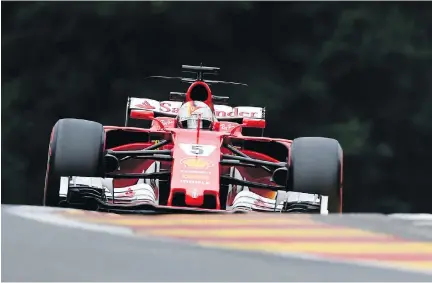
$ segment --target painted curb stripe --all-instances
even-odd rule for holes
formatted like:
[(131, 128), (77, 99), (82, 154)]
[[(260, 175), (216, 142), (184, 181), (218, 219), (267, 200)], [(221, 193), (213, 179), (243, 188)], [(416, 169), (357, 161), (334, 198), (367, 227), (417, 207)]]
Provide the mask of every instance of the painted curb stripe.
[[(339, 237), (339, 238), (316, 236), (317, 237), (306, 236), (302, 237), (298, 236), (278, 237), (279, 236), (259, 237), (254, 236), (250, 237), (228, 237), (226, 238), (212, 237), (196, 235), (197, 236), (176, 236), (177, 239), (193, 241), (216, 242), (226, 242), (245, 243), (245, 242), (258, 244), (262, 242), (270, 241), (273, 243), (285, 244), (289, 244), (309, 242), (325, 242), (329, 243), (338, 242), (345, 242), (354, 244), (358, 242), (365, 243), (383, 243), (391, 241), (392, 242), (405, 242), (405, 240), (396, 240), (384, 238), (377, 238), (369, 237), (371, 238), (357, 237)], [(150, 234), (147, 232), (142, 232), (138, 231), (137, 234)]]
[(212, 242), (204, 242), (207, 244), (223, 245), (229, 247), (247, 249), (254, 250), (252, 249), (274, 252), (300, 252), (320, 254), (322, 253), (331, 254), (370, 254), (383, 253), (390, 254), (411, 253), (428, 254), (432, 253), (432, 244), (411, 242), (407, 243), (386, 244), (380, 243), (349, 243), (345, 242), (341, 243), (329, 243), (325, 241), (321, 242), (316, 241), (311, 243), (290, 243), (286, 245), (283, 245), (266, 240), (259, 243), (224, 242), (220, 242), (216, 241)]
[(183, 224), (188, 225), (200, 225), (196, 227), (202, 227), (202, 225), (227, 225), (231, 226), (244, 225), (276, 225), (280, 226), (289, 225), (300, 225), (329, 226), (325, 224), (319, 224), (310, 220), (306, 220), (266, 219), (259, 220), (247, 219), (186, 219), (175, 219), (165, 218), (155, 219), (143, 218), (139, 219), (139, 218), (134, 219), (128, 218), (122, 218), (82, 217), (83, 220), (87, 221), (108, 223), (120, 225), (151, 225), (155, 226), (164, 225), (179, 225)]
[[(192, 230), (196, 231), (207, 230), (234, 229), (269, 229), (286, 230), (287, 228), (292, 229), (316, 229), (321, 227), (324, 228), (330, 228), (330, 226), (326, 225), (304, 224), (295, 224), (285, 225), (266, 223), (268, 224), (227, 224), (205, 224), (207, 225), (178, 224), (179, 225), (168, 224), (162, 223), (145, 225), (133, 224), (127, 226), (136, 229), (140, 228), (148, 230), (154, 230), (152, 229), (163, 230), (178, 230), (176, 229), (185, 230)], [(339, 227), (337, 228), (332, 228), (336, 232), (342, 228)], [(115, 221), (110, 223), (115, 224)]]
[(310, 215), (249, 214), (209, 215), (182, 215), (174, 214), (154, 216), (108, 214), (95, 212), (75, 211), (72, 212), (62, 212), (61, 215), (86, 222), (130, 228), (138, 235), (149, 235), (173, 238), (188, 241), (203, 246), (262, 252), (313, 255), (331, 259), (338, 259), (355, 262), (379, 263), (395, 267), (407, 268), (420, 271), (432, 269), (432, 242), (412, 241), (384, 233), (378, 233), (356, 228), (346, 227), (323, 223), (313, 220)]
[(432, 265), (432, 253), (423, 254), (411, 253), (398, 253), (386, 254), (380, 253), (364, 254), (360, 253), (356, 254), (343, 254), (345, 253), (337, 254), (331, 254), (319, 254), (321, 255), (335, 257), (351, 258), (358, 259), (384, 260), (385, 261), (389, 260), (394, 261), (420, 261), (427, 262), (429, 261)]
[[(216, 236), (221, 238), (228, 237), (240, 237), (238, 238), (257, 236), (272, 236), (276, 235), (281, 236), (307, 236), (311, 235), (328, 236), (377, 236), (370, 232), (360, 230), (350, 229), (335, 231), (335, 229), (330, 228), (320, 229), (316, 228), (304, 229), (289, 229), (279, 228), (277, 229), (220, 229), (214, 230), (204, 229), (199, 232), (200, 236)], [(195, 235), (196, 231), (186, 229), (166, 230), (160, 230), (157, 229), (149, 231), (153, 234), (176, 236)]]

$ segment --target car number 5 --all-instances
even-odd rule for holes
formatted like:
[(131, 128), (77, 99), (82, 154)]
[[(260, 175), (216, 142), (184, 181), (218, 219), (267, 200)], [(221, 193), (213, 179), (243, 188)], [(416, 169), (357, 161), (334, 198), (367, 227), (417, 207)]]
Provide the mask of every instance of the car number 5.
[(197, 156), (209, 156), (216, 148), (216, 146), (212, 145), (208, 145), (190, 144), (186, 144), (180, 143), (179, 145), (182, 150), (188, 155)]
[(203, 146), (197, 145), (192, 145), (191, 149), (191, 153), (195, 155), (201, 155), (205, 152), (204, 151), (202, 147)]

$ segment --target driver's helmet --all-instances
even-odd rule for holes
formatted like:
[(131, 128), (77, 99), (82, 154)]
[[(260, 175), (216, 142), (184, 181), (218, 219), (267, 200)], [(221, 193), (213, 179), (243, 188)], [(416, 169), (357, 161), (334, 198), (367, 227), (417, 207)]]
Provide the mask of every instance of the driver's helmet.
[(178, 115), (177, 120), (179, 127), (187, 129), (198, 129), (196, 128), (205, 129), (211, 129), (213, 125), (214, 120), (214, 116), (212, 110), (208, 105), (203, 102), (199, 101), (190, 101), (183, 104), (178, 111)]

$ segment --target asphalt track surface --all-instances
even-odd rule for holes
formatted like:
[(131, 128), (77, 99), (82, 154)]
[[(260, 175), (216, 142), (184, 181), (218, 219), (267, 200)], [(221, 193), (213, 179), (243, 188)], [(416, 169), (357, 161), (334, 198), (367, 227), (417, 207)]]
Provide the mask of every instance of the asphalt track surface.
[[(347, 282), (364, 281), (418, 281), (428, 282), (432, 281), (432, 273), (373, 266), (364, 266), (350, 262), (310, 259), (294, 255), (281, 255), (257, 251), (244, 251), (213, 247), (204, 247), (168, 237), (157, 237), (149, 235), (136, 236), (127, 229), (121, 227), (113, 228), (104, 224), (82, 224), (82, 220), (72, 221), (60, 217), (51, 219), (51, 223), (44, 222), (43, 216), (39, 217), (36, 212), (44, 208), (28, 212), (27, 217), (23, 217), (19, 207), (2, 206), (2, 246), (1, 255), (2, 281), (60, 282), (65, 281), (151, 281), (155, 282), (178, 281), (200, 282), (215, 281), (246, 281), (250, 282), (265, 281), (343, 281)], [(405, 229), (394, 228), (394, 224), (383, 225), (385, 220), (371, 221), (377, 217), (358, 217), (357, 222), (365, 222), (370, 230), (382, 228), (388, 231), (404, 231), (404, 237), (429, 242), (432, 238), (432, 229), (406, 228), (410, 225), (403, 221)], [(323, 221), (340, 223), (345, 221), (345, 217), (328, 217)]]

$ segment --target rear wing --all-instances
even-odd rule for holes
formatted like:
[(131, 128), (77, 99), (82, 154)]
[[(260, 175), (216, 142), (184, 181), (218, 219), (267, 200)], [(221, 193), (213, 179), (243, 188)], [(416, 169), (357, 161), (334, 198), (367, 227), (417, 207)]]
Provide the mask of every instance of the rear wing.
[[(159, 101), (152, 99), (143, 98), (129, 97), (127, 103), (125, 125), (127, 125), (132, 110), (143, 110), (153, 112), (154, 117), (176, 117), (179, 109), (183, 102), (179, 101)], [(262, 120), (265, 120), (265, 108), (263, 107), (240, 106), (232, 107), (227, 105), (215, 104), (214, 106), (216, 118), (220, 121), (229, 121), (242, 123), (243, 118)]]

